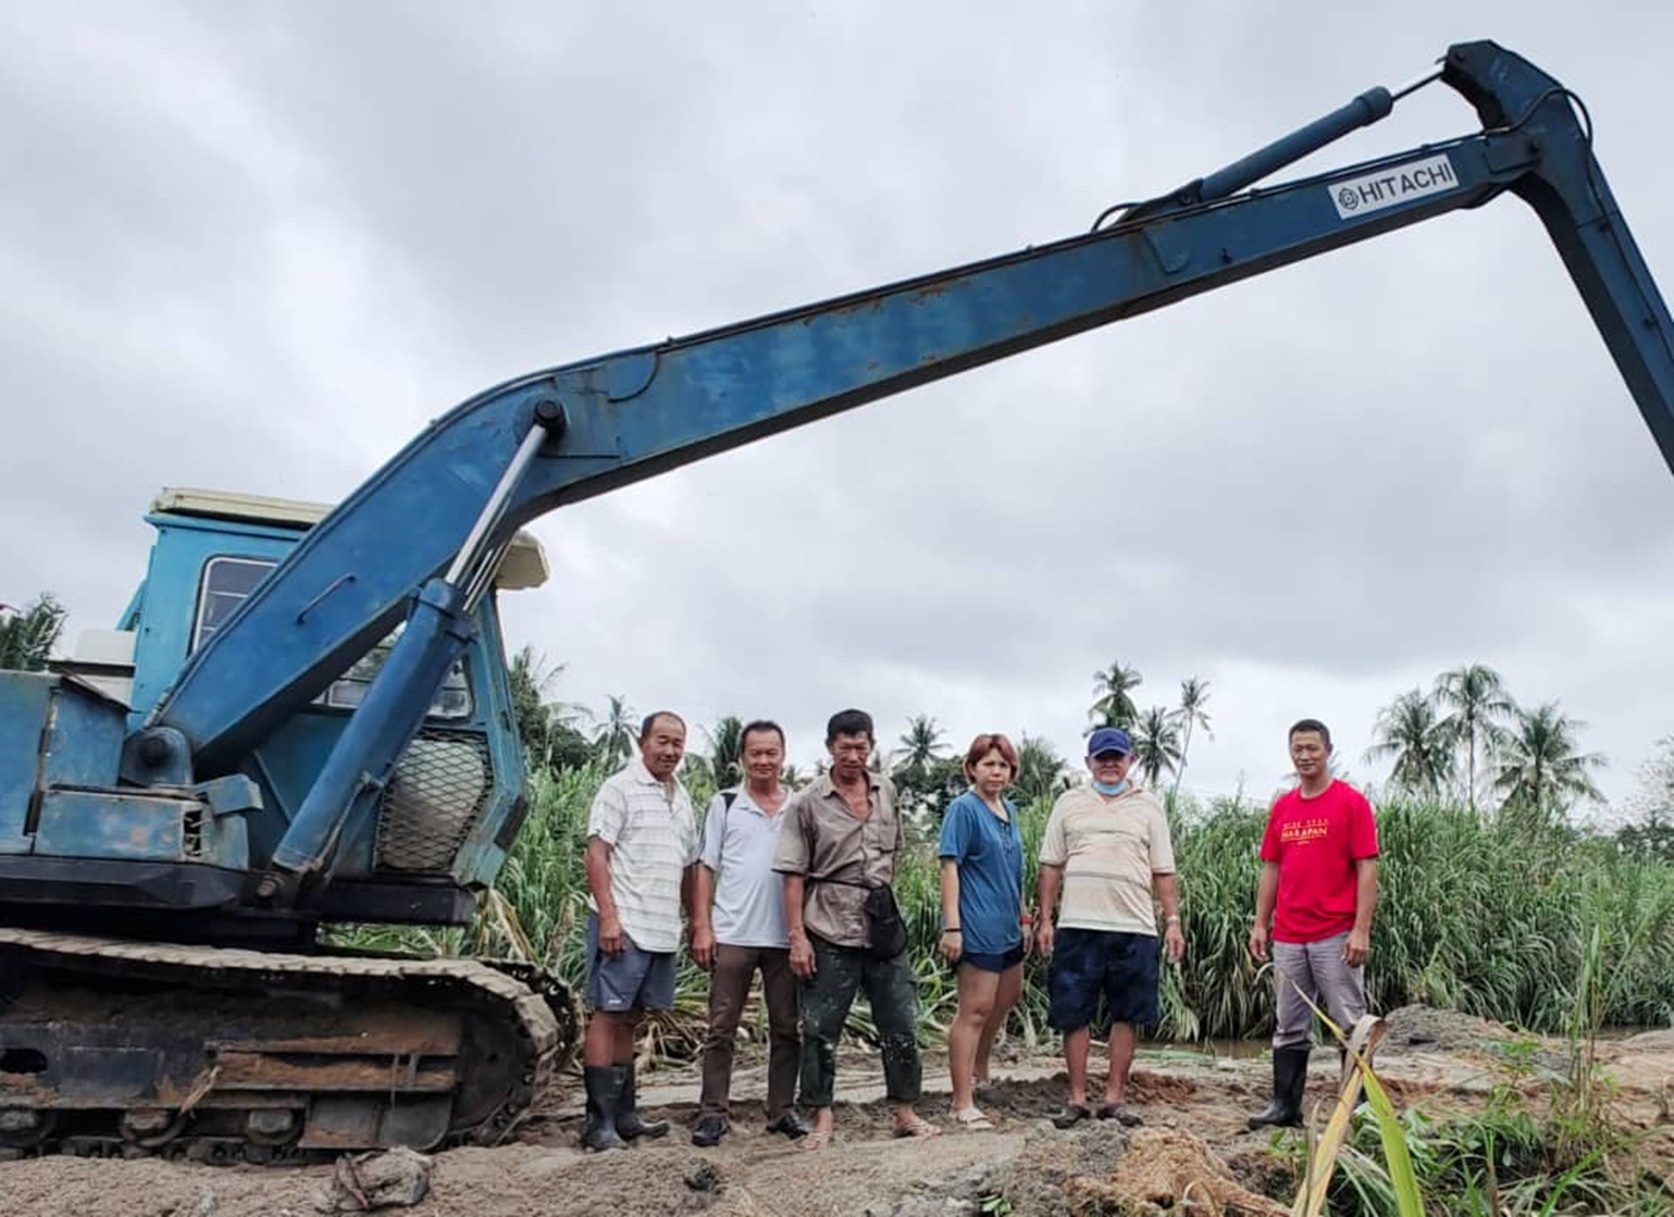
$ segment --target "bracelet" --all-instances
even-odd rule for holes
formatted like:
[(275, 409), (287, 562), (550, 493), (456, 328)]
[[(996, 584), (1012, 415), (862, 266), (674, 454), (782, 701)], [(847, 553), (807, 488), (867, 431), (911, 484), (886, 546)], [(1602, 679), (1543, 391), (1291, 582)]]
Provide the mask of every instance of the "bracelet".
[(945, 927), (943, 933), (961, 933), (960, 927)]
[(1181, 917), (1177, 914), (1168, 916), (1165, 921), (1165, 924), (1176, 923), (1181, 923)]
[(1025, 926), (1029, 926), (1033, 924), (1034, 920), (1033, 916), (1027, 913), (1025, 913), (1021, 916), (1020, 925)]

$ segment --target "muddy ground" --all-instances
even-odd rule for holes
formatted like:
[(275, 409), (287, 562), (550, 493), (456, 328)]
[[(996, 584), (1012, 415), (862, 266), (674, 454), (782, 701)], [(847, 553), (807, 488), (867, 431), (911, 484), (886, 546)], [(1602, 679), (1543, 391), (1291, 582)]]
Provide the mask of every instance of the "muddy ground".
[[(675, 1122), (671, 1136), (618, 1153), (585, 1156), (574, 1147), (581, 1116), (573, 1077), (546, 1099), (510, 1145), (449, 1151), (434, 1157), (431, 1194), (412, 1211), (416, 1217), (521, 1217), (543, 1213), (575, 1217), (683, 1214), (842, 1217), (955, 1217), (1007, 1208), (1016, 1217), (1066, 1212), (1080, 1179), (1106, 1179), (1132, 1147), (1128, 1171), (1177, 1147), (1205, 1146), (1238, 1184), (1260, 1190), (1273, 1173), (1273, 1135), (1245, 1131), (1243, 1117), (1266, 1099), (1269, 1067), (1265, 1058), (1151, 1048), (1141, 1050), (1130, 1092), (1146, 1122), (1142, 1131), (1092, 1121), (1065, 1133), (1048, 1123), (1065, 1096), (1061, 1066), (1048, 1058), (996, 1062), (999, 1084), (982, 1105), (998, 1124), (994, 1131), (962, 1132), (950, 1126), (944, 1061), (928, 1057), (923, 1112), (944, 1128), (943, 1136), (923, 1141), (894, 1140), (874, 1058), (851, 1052), (840, 1074), (837, 1141), (815, 1153), (761, 1133), (764, 1078), (760, 1065), (740, 1067), (734, 1089), (733, 1133), (715, 1150), (697, 1150), (688, 1142), (698, 1084), (691, 1069), (653, 1071), (642, 1078), (642, 1109)], [(273, 1217), (313, 1214), (333, 1167), (214, 1167), (147, 1159), (128, 1161), (52, 1157), (0, 1163), (0, 1214), (93, 1217)], [(1462, 1016), (1409, 1008), (1393, 1014), (1377, 1061), (1398, 1103), (1442, 1113), (1479, 1106), (1493, 1087), (1506, 1083), (1506, 1030)], [(1644, 1144), (1666, 1173), (1674, 1173), (1674, 1030), (1601, 1042), (1600, 1066), (1615, 1082), (1615, 1118), (1649, 1133)], [(1545, 1041), (1518, 1054), (1531, 1098), (1567, 1065), (1563, 1044)], [(1327, 1103), (1335, 1082), (1335, 1054), (1315, 1053), (1309, 1102)]]

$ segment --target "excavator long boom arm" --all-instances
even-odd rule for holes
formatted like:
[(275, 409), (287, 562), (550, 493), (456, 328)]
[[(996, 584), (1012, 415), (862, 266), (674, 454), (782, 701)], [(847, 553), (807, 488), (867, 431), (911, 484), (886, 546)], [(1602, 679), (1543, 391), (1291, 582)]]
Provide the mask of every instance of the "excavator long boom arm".
[[(1537, 68), (1490, 42), (1452, 47), (1440, 75), (1476, 106), (1484, 128), (1475, 134), (1267, 189), (1245, 190), (1258, 178), (1388, 111), (1393, 95), (1381, 89), (1225, 170), (1118, 216), (1106, 227), (1072, 238), (676, 340), (558, 367), (487, 390), (438, 420), (317, 526), (184, 668), (146, 726), (179, 732), (200, 776), (229, 770), (243, 754), (400, 621), (417, 590), (457, 560), (469, 537), (504, 540), (515, 526), (554, 508), (970, 368), (1512, 192), (1531, 204), (1547, 227), (1666, 459), (1674, 469), (1674, 368), (1669, 315), (1605, 183), (1572, 95)], [(503, 509), (483, 516), (498, 485)]]

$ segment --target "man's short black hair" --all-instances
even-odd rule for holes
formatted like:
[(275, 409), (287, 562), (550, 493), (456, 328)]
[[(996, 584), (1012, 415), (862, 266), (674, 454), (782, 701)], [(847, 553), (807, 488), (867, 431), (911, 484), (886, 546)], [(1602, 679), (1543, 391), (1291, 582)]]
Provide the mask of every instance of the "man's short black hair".
[(764, 719), (757, 719), (749, 722), (742, 728), (739, 737), (741, 751), (747, 745), (749, 736), (754, 733), (762, 733), (771, 732), (777, 735), (781, 749), (785, 750), (786, 744), (784, 731), (776, 722)]
[(1319, 734), (1324, 744), (1328, 749), (1332, 747), (1330, 731), (1323, 722), (1312, 718), (1305, 718), (1298, 721), (1290, 729), (1286, 739), (1294, 737), (1297, 733), (1306, 733), (1310, 732)]
[(874, 726), (871, 716), (864, 711), (856, 709), (847, 709), (834, 714), (828, 721), (826, 744), (832, 744), (839, 735), (854, 736), (863, 735), (870, 741), (875, 742)]
[(670, 718), (680, 724), (683, 734), (686, 729), (685, 720), (678, 714), (669, 710), (660, 710), (651, 713), (644, 718), (640, 729), (639, 742), (643, 744), (650, 737), (656, 721), (660, 718)]

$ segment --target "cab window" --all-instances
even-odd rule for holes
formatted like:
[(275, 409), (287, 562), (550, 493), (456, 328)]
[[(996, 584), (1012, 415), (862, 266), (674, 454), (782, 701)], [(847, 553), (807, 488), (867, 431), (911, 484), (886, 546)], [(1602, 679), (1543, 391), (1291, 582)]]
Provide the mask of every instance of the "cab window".
[[(217, 631), (277, 563), (273, 560), (243, 557), (217, 556), (206, 562), (201, 582), (192, 647), (195, 651)], [(314, 703), (334, 708), (353, 709), (360, 704), (403, 627), (398, 625), (395, 630), (332, 684)], [(429, 717), (454, 720), (468, 718), (473, 707), (463, 661), (455, 662), (429, 709)]]

